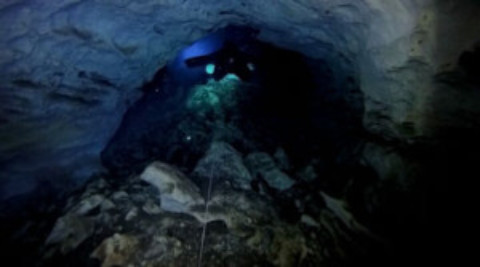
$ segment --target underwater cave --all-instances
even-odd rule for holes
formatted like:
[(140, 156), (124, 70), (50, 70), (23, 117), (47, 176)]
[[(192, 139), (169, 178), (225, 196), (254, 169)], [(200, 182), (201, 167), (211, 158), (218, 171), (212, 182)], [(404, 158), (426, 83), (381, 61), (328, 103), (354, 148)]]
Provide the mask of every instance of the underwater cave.
[(324, 0), (232, 1), (187, 0), (63, 1), (11, 0), (0, 3), (0, 186), (0, 249), (10, 266), (396, 266), (446, 263), (459, 265), (471, 255), (464, 240), (474, 228), (470, 227), (471, 197), (480, 147), (480, 57), (479, 2), (474, 0), (362, 0), (330, 1)]

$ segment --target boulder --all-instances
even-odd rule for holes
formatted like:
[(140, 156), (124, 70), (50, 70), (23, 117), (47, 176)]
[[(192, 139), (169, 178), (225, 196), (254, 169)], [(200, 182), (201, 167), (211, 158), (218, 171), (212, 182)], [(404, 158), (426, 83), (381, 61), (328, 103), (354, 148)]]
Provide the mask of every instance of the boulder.
[(249, 190), (252, 177), (250, 173), (243, 163), (241, 154), (228, 144), (224, 142), (213, 142), (205, 155), (197, 164), (193, 172), (195, 176), (206, 179), (211, 178), (216, 179), (224, 179), (230, 181), (234, 187)]
[(317, 179), (318, 177), (318, 176), (313, 165), (310, 164), (306, 166), (297, 173), (297, 176), (306, 182), (311, 182)]
[(117, 233), (114, 234), (114, 235), (104, 240), (100, 245), (91, 255), (92, 258), (98, 259), (102, 261), (102, 267), (127, 266), (132, 255), (136, 252), (139, 242), (136, 237)]
[(282, 147), (278, 147), (275, 152), (274, 155), (274, 157), (278, 167), (282, 170), (285, 171), (289, 171), (292, 167), (288, 158), (288, 156), (285, 151)]
[[(105, 197), (99, 194), (95, 194), (93, 195), (85, 198), (80, 201), (80, 203), (73, 208), (73, 213), (77, 214), (78, 215), (86, 215), (90, 213), (96, 209), (101, 207), (102, 203), (106, 202), (106, 201)], [(105, 205), (110, 206), (107, 202)]]
[(67, 214), (57, 220), (45, 243), (47, 245), (59, 245), (60, 251), (63, 255), (75, 249), (83, 242), (94, 233), (94, 223), (90, 218), (86, 218), (82, 216)]
[(245, 163), (248, 168), (252, 174), (253, 175), (255, 176), (262, 173), (263, 172), (276, 168), (276, 165), (274, 160), (267, 153), (261, 152), (255, 152), (247, 155), (245, 159)]
[(288, 175), (281, 171), (276, 165), (274, 160), (267, 153), (261, 152), (256, 152), (248, 155), (245, 160), (246, 164), (251, 172), (255, 177), (259, 177), (266, 181), (269, 186), (281, 191), (285, 190), (289, 188), (295, 184), (295, 181), (291, 179)]
[(152, 201), (148, 201), (142, 206), (142, 210), (146, 213), (150, 215), (156, 215), (160, 213), (161, 213), (161, 209), (157, 204)]
[(126, 220), (124, 221), (131, 221), (137, 217), (138, 215), (138, 209), (137, 207), (133, 207), (133, 208), (129, 210), (126, 214), (124, 219)]
[(193, 182), (177, 169), (164, 163), (158, 162), (154, 162), (147, 167), (140, 176), (141, 179), (157, 188), (160, 194), (161, 208), (167, 211), (180, 213), (189, 211), (193, 206), (204, 205), (204, 201), (197, 186)]
[(286, 174), (276, 167), (275, 169), (269, 170), (262, 173), (262, 177), (269, 185), (270, 186), (278, 190), (282, 191), (288, 189), (294, 185), (295, 181), (293, 180)]
[(353, 214), (348, 209), (348, 204), (343, 200), (334, 198), (328, 195), (324, 192), (320, 192), (320, 193), (324, 200), (328, 209), (347, 227), (351, 230), (357, 232), (363, 233), (373, 238), (373, 236), (367, 228), (357, 221)]

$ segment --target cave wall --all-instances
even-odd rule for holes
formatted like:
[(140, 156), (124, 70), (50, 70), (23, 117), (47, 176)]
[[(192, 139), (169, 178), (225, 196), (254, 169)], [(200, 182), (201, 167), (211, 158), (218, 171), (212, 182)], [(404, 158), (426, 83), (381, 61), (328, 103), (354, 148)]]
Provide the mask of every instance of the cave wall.
[[(409, 6), (414, 9), (399, 18), (407, 19), (405, 24), (398, 21), (386, 25), (399, 25), (390, 29), (399, 32), (404, 24), (403, 32), (385, 42), (370, 46), (360, 57), (360, 67), (361, 87), (367, 97), (364, 118), (365, 127), (370, 131), (391, 139), (406, 139), (418, 136), (431, 136), (439, 125), (435, 126), (433, 124), (440, 123), (447, 127), (451, 127), (455, 124), (454, 120), (462, 120), (461, 116), (456, 116), (453, 111), (461, 106), (461, 101), (455, 93), (438, 90), (439, 84), (435, 82), (435, 75), (455, 69), (461, 53), (472, 48), (479, 41), (478, 18), (480, 7), (478, 1), (471, 1), (418, 1), (423, 3), (421, 7)], [(458, 100), (448, 101), (448, 97), (444, 98), (445, 102), (434, 108), (432, 104), (437, 98), (437, 94), (446, 94)], [(455, 108), (446, 108), (449, 115), (439, 116), (440, 113), (444, 113), (442, 105), (452, 105), (453, 101)], [(439, 117), (456, 117), (448, 122)], [(478, 96), (472, 99), (470, 94), (470, 101), (478, 101)], [(386, 32), (384, 30), (375, 32)]]
[[(0, 133), (0, 186), (2, 199), (33, 190), (38, 182), (68, 183), (99, 169), (99, 154), (118, 126), (125, 110), (141, 95), (137, 88), (147, 81), (183, 47), (206, 34), (229, 24), (247, 24), (260, 30), (260, 39), (327, 61), (333, 70), (350, 68), (357, 73), (365, 99), (364, 126), (371, 132), (388, 139), (426, 133), (433, 116), (426, 116), (435, 88), (431, 83), (431, 77), (449, 64), (453, 64), (461, 51), (472, 44), (476, 39), (475, 18), (479, 11), (476, 1), (392, 0), (388, 1), (376, 0), (299, 0), (261, 1), (140, 0), (126, 1), (100, 0), (82, 1), (78, 0), (28, 1), (11, 0), (0, 3)], [(340, 86), (347, 80), (343, 73), (333, 71)]]
[(417, 180), (422, 179), (426, 188), (429, 183), (438, 185), (438, 193), (424, 193), (432, 195), (451, 194), (452, 184), (462, 184), (466, 182), (463, 173), (471, 169), (472, 156), (480, 147), (477, 140), (480, 122), (480, 99), (479, 84), (469, 80), (464, 70), (458, 65), (460, 56), (466, 51), (472, 51), (479, 41), (478, 18), (480, 11), (480, 2), (468, 0), (464, 1), (424, 1), (421, 7), (414, 14), (404, 34), (382, 45), (374, 46), (360, 55), (359, 66), (361, 88), (365, 95), (364, 127), (380, 140), (365, 145), (363, 156), (367, 164), (375, 168), (380, 178), (394, 180), (407, 191)]

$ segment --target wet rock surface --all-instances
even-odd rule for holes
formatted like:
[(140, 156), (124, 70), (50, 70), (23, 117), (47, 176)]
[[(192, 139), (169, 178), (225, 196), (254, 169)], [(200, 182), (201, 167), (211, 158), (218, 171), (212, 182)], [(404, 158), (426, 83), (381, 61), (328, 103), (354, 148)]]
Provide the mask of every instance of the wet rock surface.
[(260, 152), (258, 153), (252, 153), (248, 155), (245, 160), (247, 165), (254, 176), (258, 176), (262, 179), (271, 187), (281, 191), (285, 190), (291, 187), (296, 182), (283, 172), (277, 167), (275, 161), (266, 153)]
[(230, 181), (237, 188), (246, 190), (250, 189), (250, 184), (252, 180), (252, 176), (244, 164), (242, 159), (242, 155), (231, 146), (224, 142), (213, 142), (206, 154), (198, 163), (193, 171), (193, 175), (205, 180), (212, 178), (216, 180), (223, 179)]
[(147, 182), (158, 189), (162, 209), (173, 212), (185, 212), (196, 206), (203, 205), (204, 202), (197, 187), (184, 175), (179, 171), (168, 165), (157, 162), (150, 165), (140, 176), (142, 180)]

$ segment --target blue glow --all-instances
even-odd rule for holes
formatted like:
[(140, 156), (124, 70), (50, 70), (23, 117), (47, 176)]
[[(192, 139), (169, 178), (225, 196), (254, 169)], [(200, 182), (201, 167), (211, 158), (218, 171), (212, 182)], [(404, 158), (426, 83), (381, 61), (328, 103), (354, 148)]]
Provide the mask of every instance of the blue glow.
[(210, 54), (217, 51), (222, 47), (224, 41), (225, 35), (221, 32), (217, 32), (219, 33), (214, 33), (207, 36), (197, 41), (190, 46), (181, 51), (181, 56), (182, 60), (185, 60), (194, 57), (206, 55)]
[(185, 61), (190, 58), (200, 56), (207, 55), (215, 52), (222, 48), (225, 37), (225, 33), (222, 31), (215, 33), (211, 34), (199, 40), (188, 47), (182, 50), (174, 60), (168, 66), (169, 75), (178, 83), (186, 86), (197, 83), (205, 75), (207, 70), (204, 66), (192, 67), (186, 66)]
[(212, 75), (215, 71), (215, 65), (213, 64), (207, 64), (205, 68), (205, 70), (207, 74)]

